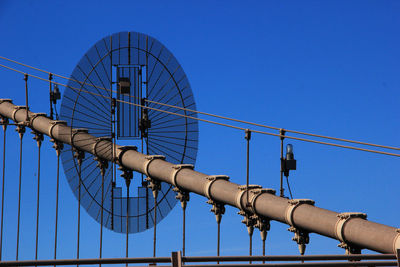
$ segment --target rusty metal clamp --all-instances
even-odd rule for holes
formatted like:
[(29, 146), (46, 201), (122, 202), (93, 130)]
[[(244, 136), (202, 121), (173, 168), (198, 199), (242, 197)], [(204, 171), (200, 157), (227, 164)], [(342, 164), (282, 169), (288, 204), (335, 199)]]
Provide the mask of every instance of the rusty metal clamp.
[(161, 155), (148, 155), (150, 156), (146, 156), (145, 159), (147, 160), (144, 166), (143, 171), (144, 169), (144, 174), (148, 177), (150, 178), (149, 171), (149, 166), (152, 161), (156, 159), (158, 159), (165, 160), (165, 156)]
[(194, 168), (195, 167), (191, 164), (178, 164), (171, 167), (174, 169), (174, 170), (172, 174), (171, 180), (172, 184), (173, 185), (180, 190), (182, 189), (178, 186), (176, 181), (177, 175), (182, 169), (189, 169), (193, 170)]
[(229, 176), (223, 175), (213, 175), (211, 176), (207, 176), (206, 179), (208, 180), (203, 189), (203, 192), (205, 196), (209, 199), (211, 199), (211, 197), (210, 190), (213, 183), (218, 180), (223, 180), (227, 181), (229, 180)]

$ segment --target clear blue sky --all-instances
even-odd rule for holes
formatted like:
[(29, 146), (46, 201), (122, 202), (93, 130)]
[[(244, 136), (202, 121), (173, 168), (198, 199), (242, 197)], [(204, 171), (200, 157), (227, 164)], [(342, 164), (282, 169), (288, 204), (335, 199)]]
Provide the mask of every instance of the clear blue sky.
[[(400, 147), (400, 96), (400, 16), (400, 1), (191, 1), (12, 1), (2, 0), (0, 4), (0, 55), (68, 76), (85, 52), (97, 41), (110, 34), (121, 31), (137, 31), (153, 36), (164, 44), (180, 62), (190, 81), (199, 110), (291, 129)], [(370, 220), (398, 227), (400, 221), (399, 204), (399, 158), (294, 141), (294, 146), (298, 169), (290, 177), (294, 198), (314, 198), (317, 206), (338, 211), (366, 211)], [(228, 174), (234, 182), (245, 183), (245, 145), (243, 132), (200, 123), (200, 138), (196, 169), (209, 174)], [(187, 255), (214, 255), (216, 244), (216, 223), (204, 198), (192, 196), (188, 209)], [(274, 137), (254, 135), (251, 144), (251, 182), (275, 189), (279, 187), (279, 139)], [(43, 158), (48, 164), (43, 168), (42, 205), (43, 217), (40, 228), (40, 258), (52, 258), (52, 252), (55, 167), (55, 154), (46, 138)], [(25, 165), (23, 187), (24, 197), (21, 258), (31, 260), (34, 256), (34, 219), (35, 195), (29, 192), (35, 185), (36, 149), (28, 134), (24, 150), (25, 158), (31, 157), (31, 165)], [(4, 254), (7, 259), (15, 259), (15, 230), (18, 152), (9, 146), (7, 178), (9, 179), (6, 208), (6, 232), (7, 243)], [(60, 258), (75, 258), (75, 219), (76, 201), (62, 175), (61, 191), (63, 195), (60, 232)], [(222, 255), (245, 255), (248, 250), (248, 239), (245, 227), (235, 209), (228, 207), (222, 223)], [(181, 211), (178, 205), (158, 227), (158, 255), (167, 256), (181, 246)], [(287, 226), (273, 221), (267, 241), (267, 254), (298, 254), (297, 245), (291, 240), (292, 234), (286, 231)], [(7, 70), (0, 70), (0, 98), (12, 98), (16, 104), (24, 104), (24, 84), (21, 76)], [(82, 257), (97, 257), (98, 226), (86, 213), (83, 217)], [(152, 256), (152, 230), (130, 237), (130, 256)], [(312, 234), (306, 253), (313, 254), (344, 253), (337, 246), (337, 241)], [(47, 83), (31, 81), (31, 111), (48, 112)], [(104, 257), (124, 256), (124, 236), (105, 230)], [(261, 242), (255, 230), (254, 253), (261, 254)], [(8, 138), (17, 149), (18, 139), (14, 133)]]

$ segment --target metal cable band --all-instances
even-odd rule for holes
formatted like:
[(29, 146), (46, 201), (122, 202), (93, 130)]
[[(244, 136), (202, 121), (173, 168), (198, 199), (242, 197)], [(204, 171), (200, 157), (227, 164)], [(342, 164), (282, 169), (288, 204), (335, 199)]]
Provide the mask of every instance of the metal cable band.
[(55, 140), (56, 139), (53, 134), (53, 128), (57, 125), (61, 125), (59, 124), (66, 125), (67, 125), (67, 122), (66, 121), (56, 120), (58, 121), (53, 121), (51, 122), (51, 126), (50, 126), (48, 134), (51, 138)]
[(241, 210), (245, 210), (245, 207), (243, 207), (241, 201), (243, 194), (249, 190), (254, 189), (262, 189), (262, 186), (252, 184), (254, 185), (242, 185), (237, 188), (241, 191), (239, 191), (236, 196), (236, 206)]
[(88, 133), (88, 129), (82, 128), (78, 128), (76, 129), (72, 129), (71, 140), (71, 146), (74, 147), (75, 147), (74, 142), (74, 138), (76, 134), (81, 133)]
[(177, 175), (180, 170), (185, 169), (189, 169), (193, 170), (194, 169), (194, 165), (190, 164), (178, 164), (171, 167), (175, 170), (174, 171), (172, 175), (171, 181), (174, 186), (180, 190), (182, 189), (177, 185), (176, 181)]
[(357, 218), (366, 219), (367, 217), (368, 216), (364, 213), (358, 212), (344, 212), (346, 213), (341, 213), (336, 216), (339, 218), (335, 226), (335, 235), (340, 242), (346, 243), (346, 241), (343, 234), (344, 225), (352, 218)]
[(33, 125), (34, 120), (38, 117), (40, 116), (45, 117), (47, 117), (47, 114), (45, 113), (34, 113), (30, 118), (30, 122), (29, 120), (30, 125)]
[(211, 187), (212, 184), (216, 181), (221, 179), (227, 181), (229, 180), (229, 176), (223, 175), (213, 175), (211, 176), (207, 176), (206, 178), (208, 181), (205, 185), (203, 189), (204, 195), (209, 199), (211, 199), (210, 191)]
[(10, 99), (0, 99), (0, 104), (1, 104), (5, 102), (12, 103), (12, 100)]
[(20, 110), (21, 109), (26, 109), (26, 106), (16, 106), (15, 105), (14, 110), (11, 117), (13, 118), (11, 119), (15, 122), (17, 122), (16, 117), (15, 119), (16, 112)]
[(122, 162), (122, 158), (125, 152), (130, 151), (128, 150), (132, 150), (137, 151), (137, 147), (135, 146), (123, 146), (118, 148), (120, 151), (121, 149), (121, 151), (118, 156), (118, 160), (117, 158), (118, 163), (122, 168), (126, 168), (127, 167), (123, 166)]
[(93, 145), (92, 151), (95, 156), (98, 157), (99, 157), (99, 156), (96, 151), (97, 145), (102, 141), (107, 141), (111, 142), (111, 138), (107, 137), (99, 137), (99, 139), (98, 137)]
[(165, 160), (166, 157), (162, 155), (148, 155), (150, 156), (145, 156), (145, 160), (146, 158), (147, 160), (144, 166), (144, 173), (149, 179), (150, 177), (148, 170), (150, 164), (153, 160), (158, 159)]
[(268, 188), (262, 188), (258, 190), (253, 190), (252, 193), (250, 200), (250, 207), (253, 213), (254, 214), (258, 216), (259, 216), (257, 212), (256, 211), (255, 207), (255, 203), (258, 197), (264, 193), (272, 194), (274, 195), (276, 194), (276, 190)]
[[(397, 229), (396, 230), (397, 234), (398, 233), (396, 237), (394, 238), (393, 247), (394, 254), (396, 254), (398, 249), (399, 251), (400, 249), (400, 228), (399, 228)], [(400, 261), (400, 258), (399, 259)]]
[(287, 223), (288, 224), (294, 227), (295, 227), (293, 220), (293, 213), (295, 209), (299, 206), (303, 204), (314, 205), (315, 203), (315, 201), (310, 199), (293, 199), (288, 201), (289, 205), (286, 210), (285, 219)]

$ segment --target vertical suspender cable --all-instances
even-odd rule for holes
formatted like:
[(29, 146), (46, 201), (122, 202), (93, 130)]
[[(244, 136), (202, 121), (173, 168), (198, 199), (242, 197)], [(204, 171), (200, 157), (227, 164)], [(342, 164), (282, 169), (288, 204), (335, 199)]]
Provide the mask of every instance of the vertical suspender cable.
[[(102, 250), (103, 232), (103, 224), (104, 206), (104, 185), (105, 173), (107, 166), (107, 161), (102, 159), (99, 159), (99, 165), (102, 179), (101, 190), (101, 221), (100, 228), (99, 251), (99, 258), (102, 258)], [(98, 265), (101, 266), (101, 264)]]
[[(126, 207), (126, 258), (128, 258), (129, 244), (129, 192), (129, 186), (127, 183), (127, 190)], [(127, 267), (127, 264), (126, 265)]]
[(29, 117), (28, 112), (29, 112), (28, 105), (28, 74), (26, 73), (24, 74), (25, 88), (26, 104), (26, 121), (29, 121)]
[(59, 192), (59, 179), (60, 159), (60, 155), (63, 144), (56, 141), (54, 143), (54, 148), (56, 149), (57, 159), (57, 168), (56, 187), (56, 201), (55, 220), (55, 230), (54, 249), (54, 259), (58, 258), (57, 257), (57, 247), (58, 227), (58, 212)]
[(4, 132), (3, 139), (3, 157), (2, 176), (2, 194), (1, 213), (1, 217), (0, 244), (0, 262), (2, 259), (2, 248), (3, 234), (3, 230), (4, 202), (4, 196), (5, 176), (5, 162), (6, 142), (6, 132), (8, 121), (8, 119), (3, 117), (1, 117), (1, 121), (3, 128), (3, 134)]
[[(220, 222), (217, 222), (217, 256), (220, 256)], [(217, 263), (219, 264), (219, 260)]]
[[(249, 159), (250, 147), (251, 131), (248, 129), (246, 129), (245, 132), (245, 138), (247, 142), (246, 165), (246, 206), (250, 205), (249, 204)], [(249, 235), (249, 254), (251, 257), (252, 253), (252, 235), (253, 234)]]
[(153, 257), (156, 257), (156, 233), (157, 217), (157, 195), (159, 194), (155, 194), (154, 199), (154, 224), (153, 241)]
[(183, 244), (182, 245), (182, 253), (184, 257), (185, 255), (185, 235), (186, 221), (185, 223), (186, 219), (186, 208), (183, 208), (183, 225), (182, 240)]
[(81, 201), (81, 181), (82, 183), (81, 176), (81, 167), (82, 163), (78, 161), (79, 168), (78, 173), (79, 178), (78, 189), (78, 214), (77, 231), (77, 259), (79, 259), (80, 255), (79, 256), (80, 248), (80, 219)]
[(38, 256), (38, 248), (39, 228), (39, 207), (40, 187), (40, 170), (41, 150), (41, 146), (43, 139), (43, 134), (42, 134), (35, 131), (34, 132), (35, 135), (34, 138), (37, 142), (38, 148), (38, 164), (37, 183), (37, 198), (36, 217), (36, 231), (35, 250), (35, 260), (37, 260)]
[[(74, 156), (77, 158), (78, 166), (78, 176), (79, 180), (78, 187), (78, 207), (77, 230), (77, 259), (79, 259), (80, 255), (80, 221), (81, 201), (81, 197), (82, 177), (81, 178), (82, 171), (82, 163), (84, 156), (84, 152), (81, 150), (76, 149), (75, 152)], [(71, 139), (73, 140), (73, 136)]]
[(284, 197), (283, 180), (283, 159), (284, 161), (283, 154), (283, 143), (285, 132), (285, 130), (284, 129), (280, 129), (280, 141), (281, 139), (280, 146), (281, 144), (280, 151), (281, 166), (280, 175), (280, 197)]
[(20, 216), (21, 196), (21, 191), (22, 171), (22, 152), (23, 136), (25, 132), (25, 126), (22, 122), (22, 124), (19, 124), (16, 129), (19, 134), (20, 140), (20, 153), (19, 172), (19, 180), (18, 199), (18, 210), (17, 229), (16, 249), (16, 260), (18, 260), (19, 252), (19, 245), (20, 225)]

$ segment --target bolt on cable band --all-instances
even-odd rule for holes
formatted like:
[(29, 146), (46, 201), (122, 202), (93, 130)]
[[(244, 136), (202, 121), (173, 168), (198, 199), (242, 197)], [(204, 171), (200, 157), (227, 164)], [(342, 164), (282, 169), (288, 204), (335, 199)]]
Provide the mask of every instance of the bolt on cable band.
[(204, 194), (208, 199), (212, 199), (211, 196), (211, 192), (210, 194), (211, 187), (215, 181), (219, 180), (223, 180), (227, 181), (229, 180), (229, 176), (223, 175), (213, 175), (211, 176), (207, 176), (206, 178), (208, 181), (204, 186), (203, 190)]

